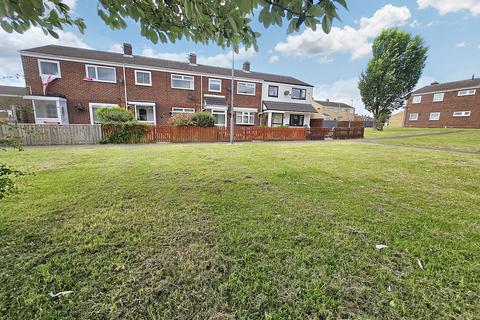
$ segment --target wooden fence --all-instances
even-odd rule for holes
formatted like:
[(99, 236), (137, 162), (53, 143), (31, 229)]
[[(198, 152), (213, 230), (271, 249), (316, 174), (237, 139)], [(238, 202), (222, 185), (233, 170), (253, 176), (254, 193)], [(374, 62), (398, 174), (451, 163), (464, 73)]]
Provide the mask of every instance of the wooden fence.
[(364, 127), (358, 128), (336, 128), (310, 128), (308, 131), (307, 138), (310, 140), (315, 140), (336, 139), (358, 139), (364, 137)]
[[(230, 139), (230, 128), (220, 127), (192, 127), (164, 126), (160, 125), (158, 126), (149, 126), (146, 135), (142, 138), (135, 140), (141, 143), (170, 142), (178, 143), (181, 142), (228, 142)], [(257, 127), (243, 127), (237, 126), (234, 131), (234, 141), (287, 141), (306, 140), (306, 128), (279, 128)], [(113, 133), (116, 127), (102, 127), (102, 136), (105, 137)]]
[(51, 145), (67, 145), (90, 144), (98, 144), (102, 138), (101, 125), (83, 125), (79, 124), (65, 125), (47, 125), (25, 124), (12, 124), (10, 125), (4, 125), (0, 126), (0, 139), (13, 138), (19, 139), (22, 144), (28, 146)]

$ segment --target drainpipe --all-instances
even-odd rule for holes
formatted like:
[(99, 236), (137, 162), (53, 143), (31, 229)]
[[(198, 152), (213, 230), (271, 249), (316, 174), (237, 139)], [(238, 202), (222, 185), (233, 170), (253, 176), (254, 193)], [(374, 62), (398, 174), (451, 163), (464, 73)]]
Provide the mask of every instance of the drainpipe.
[(128, 111), (128, 105), (127, 88), (126, 77), (125, 64), (122, 64), (123, 70), (124, 87), (124, 93), (125, 103), (125, 107)]
[(201, 107), (200, 111), (203, 111), (203, 73), (201, 73), (201, 87), (200, 85), (201, 91)]

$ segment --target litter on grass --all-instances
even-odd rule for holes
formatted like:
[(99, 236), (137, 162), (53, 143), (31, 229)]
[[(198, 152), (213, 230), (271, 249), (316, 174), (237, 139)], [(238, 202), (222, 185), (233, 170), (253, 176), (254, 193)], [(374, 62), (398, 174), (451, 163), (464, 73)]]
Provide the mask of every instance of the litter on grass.
[(73, 291), (61, 291), (63, 292), (59, 292), (55, 294), (54, 295), (51, 291), (49, 294), (51, 298), (52, 297), (53, 298), (62, 296), (67, 295), (73, 293)]
[(380, 250), (385, 248), (389, 248), (387, 247), (389, 246), (381, 244), (377, 244), (373, 247), (375, 247), (375, 249)]

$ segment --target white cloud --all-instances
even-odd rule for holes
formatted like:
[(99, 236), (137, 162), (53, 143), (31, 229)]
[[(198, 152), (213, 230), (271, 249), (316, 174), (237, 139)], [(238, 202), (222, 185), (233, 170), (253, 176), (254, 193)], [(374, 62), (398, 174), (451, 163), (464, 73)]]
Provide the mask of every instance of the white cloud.
[(119, 53), (123, 53), (123, 45), (121, 44), (114, 44), (107, 50), (110, 52)]
[(330, 63), (334, 61), (334, 59), (328, 56), (321, 56), (317, 61), (321, 64), (326, 64)]
[(417, 21), (419, 20), (415, 20), (411, 22), (410, 25), (411, 28), (418, 28), (422, 25)]
[[(221, 67), (231, 67), (232, 60), (232, 51), (230, 51), (211, 56), (209, 56), (202, 54), (197, 54), (197, 63), (202, 64)], [(150, 48), (144, 48), (141, 54), (145, 56), (163, 59), (183, 62), (187, 62), (189, 53), (187, 52), (168, 53), (162, 52), (156, 52)], [(252, 58), (256, 54), (253, 48), (246, 50), (242, 47), (240, 49), (238, 54), (235, 54), (235, 61), (243, 63), (244, 61)]]
[(274, 55), (269, 58), (269, 63), (274, 63), (279, 61), (279, 57), (278, 55)]
[(362, 17), (359, 21), (359, 27), (355, 28), (348, 25), (342, 28), (333, 27), (329, 34), (325, 34), (320, 26), (316, 31), (307, 29), (299, 35), (288, 36), (286, 41), (278, 43), (275, 47), (275, 51), (299, 57), (314, 57), (329, 56), (335, 53), (350, 53), (352, 61), (370, 54), (372, 45), (369, 41), (379, 34), (383, 29), (401, 25), (407, 22), (411, 16), (411, 12), (406, 6), (398, 7), (388, 4), (374, 13), (372, 17)]
[(341, 102), (351, 105), (353, 99), (353, 107), (355, 107), (355, 112), (358, 114), (370, 114), (364, 107), (358, 87), (358, 78), (345, 79), (338, 80), (330, 84), (319, 84), (315, 86), (313, 95), (314, 95), (315, 100), (324, 100), (329, 99), (330, 101)]
[(480, 14), (480, 0), (416, 0), (420, 10), (421, 9), (425, 9), (431, 7), (437, 10), (442, 15), (449, 14), (447, 13), (457, 12), (465, 10), (469, 10), (471, 14), (476, 16)]
[(63, 0), (63, 3), (69, 6), (72, 12), (75, 9), (76, 5), (76, 0)]
[(23, 78), (16, 79), (4, 78), (16, 75), (23, 75), (23, 71), (20, 56), (18, 52), (19, 50), (53, 44), (69, 46), (80, 48), (90, 48), (87, 44), (74, 33), (60, 30), (55, 30), (59, 35), (59, 39), (44, 35), (43, 31), (39, 27), (34, 27), (22, 34), (14, 33), (8, 33), (1, 29), (0, 30), (0, 50), (1, 54), (0, 59), (0, 84), (9, 85), (25, 85)]
[(467, 46), (465, 42), (458, 42), (460, 43), (456, 43), (455, 46), (457, 48), (465, 48)]

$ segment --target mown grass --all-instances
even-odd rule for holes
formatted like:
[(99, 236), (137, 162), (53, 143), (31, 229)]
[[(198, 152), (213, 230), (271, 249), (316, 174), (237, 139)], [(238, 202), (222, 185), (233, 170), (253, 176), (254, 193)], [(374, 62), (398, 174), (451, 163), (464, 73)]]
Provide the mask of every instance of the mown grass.
[(386, 126), (388, 127), (384, 127), (383, 131), (377, 131), (370, 128), (365, 128), (365, 138), (376, 138), (391, 137), (409, 135), (425, 134), (443, 132), (447, 132), (456, 131), (459, 129), (449, 128), (414, 128), (394, 127), (390, 127)]
[(381, 143), (415, 146), (420, 146), (436, 148), (445, 148), (457, 150), (463, 150), (480, 152), (480, 129), (455, 129), (455, 132), (447, 134), (416, 137), (411, 137), (403, 139), (386, 139), (381, 141)]
[[(0, 154), (0, 161), (37, 174), (20, 180), (21, 192), (0, 201), (0, 319), (334, 319), (340, 318), (385, 319), (476, 319), (480, 308), (480, 200), (479, 194), (480, 156), (347, 142), (316, 143), (163, 145), (38, 148)], [(72, 294), (53, 299), (49, 294), (71, 289)], [(377, 251), (375, 244), (383, 244), (389, 247)]]

